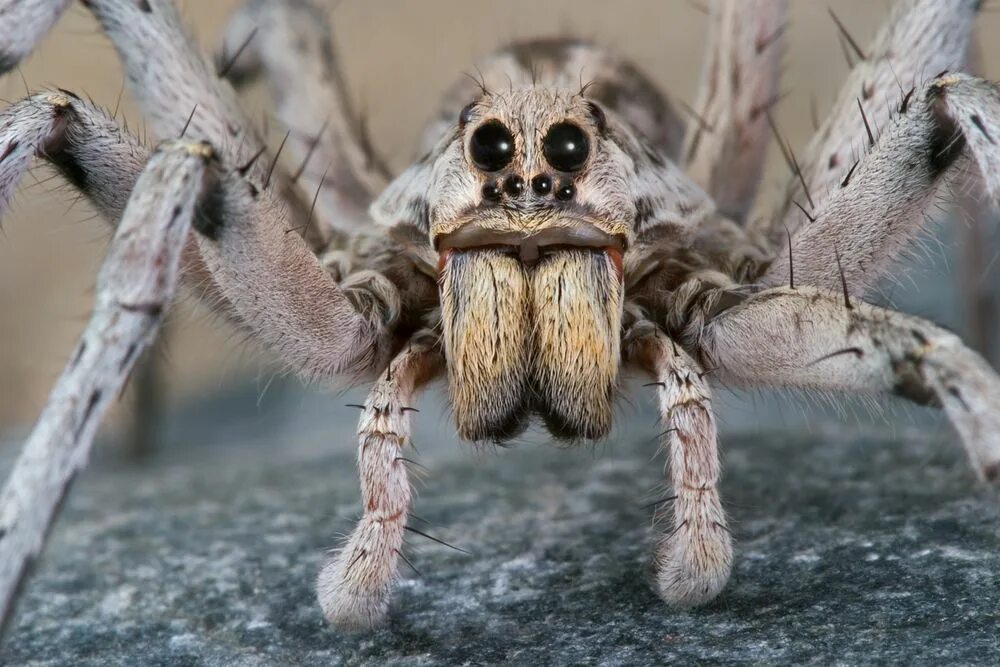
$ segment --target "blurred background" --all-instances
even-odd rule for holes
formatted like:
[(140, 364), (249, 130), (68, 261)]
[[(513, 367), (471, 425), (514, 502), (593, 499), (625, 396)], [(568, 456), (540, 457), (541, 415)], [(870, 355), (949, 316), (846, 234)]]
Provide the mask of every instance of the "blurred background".
[[(697, 1), (599, 0), (509, 0), (501, 4), (462, 0), (342, 0), (331, 13), (339, 52), (358, 107), (365, 111), (375, 146), (399, 170), (411, 159), (423, 124), (432, 115), (442, 92), (480, 56), (514, 39), (572, 33), (609, 45), (629, 56), (676, 101), (694, 101), (707, 17)], [(24, 182), (10, 212), (5, 215), (0, 240), (0, 456), (12, 453), (37, 415), (90, 313), (95, 275), (110, 235), (107, 226), (72, 192), (40, 168)], [(114, 410), (104, 435), (119, 452), (126, 444), (136, 400), (161, 405), (162, 420), (139, 431), (171, 451), (181, 443), (250, 440), (306, 450), (320, 442), (351, 449), (355, 414), (340, 407), (346, 400), (274, 375), (268, 358), (188, 298), (173, 311), (165, 343), (156, 351), (159, 381), (145, 398), (127, 395)], [(869, 41), (891, 6), (887, 0), (796, 0), (793, 4), (783, 90), (789, 94), (776, 110), (778, 126), (794, 148), (804, 147), (810, 131), (810, 99), (814, 96), (823, 112), (848, 71), (829, 5), (862, 45)], [(124, 83), (116, 55), (88, 13), (75, 3), (20, 73), (0, 79), (0, 98), (10, 101), (44, 85), (68, 88), (109, 107), (116, 107)], [(963, 331), (968, 314), (954, 279), (963, 260), (954, 242), (959, 222), (939, 226), (918, 254), (921, 259), (891, 291), (892, 303)], [(777, 408), (765, 396), (726, 395), (722, 422), (729, 428), (783, 427), (826, 419), (821, 412)], [(227, 17), (239, 0), (188, 1), (181, 6), (204, 49), (213, 52)], [(1000, 78), (1000, 42), (981, 37), (1000, 32), (1000, 12), (985, 12), (978, 21), (983, 73)], [(430, 439), (450, 445), (453, 439), (444, 404), (437, 397), (418, 420)], [(762, 195), (773, 200), (789, 177), (777, 151), (772, 149)], [(991, 224), (985, 230), (986, 267), (992, 278), (997, 241)], [(125, 93), (120, 113), (132, 128), (142, 128), (142, 118)], [(641, 398), (622, 409), (643, 413), (650, 437), (655, 433), (654, 415)], [(267, 100), (258, 90), (250, 94), (251, 118), (268, 113)], [(859, 428), (893, 428), (896, 422), (860, 416)], [(270, 122), (274, 146), (283, 134)]]

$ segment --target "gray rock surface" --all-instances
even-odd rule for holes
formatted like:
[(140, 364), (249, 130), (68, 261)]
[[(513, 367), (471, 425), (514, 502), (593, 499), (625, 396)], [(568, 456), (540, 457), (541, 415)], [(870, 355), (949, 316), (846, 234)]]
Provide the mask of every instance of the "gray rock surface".
[(652, 664), (706, 662), (997, 664), (1000, 660), (1000, 500), (997, 490), (976, 485), (953, 438), (909, 429), (892, 438), (855, 436), (835, 427), (803, 437), (779, 431), (726, 436), (724, 491), (739, 549), (732, 582), (720, 599), (706, 609), (682, 613), (665, 608), (650, 589), (646, 574), (651, 510), (641, 507), (655, 497), (661, 460), (651, 461), (654, 444), (634, 438), (594, 449), (561, 450), (533, 445), (431, 461), (415, 511), (427, 532), (474, 552), (471, 557), (411, 535), (409, 557), (422, 575), (408, 573), (401, 583), (387, 627), (371, 634), (343, 636), (326, 627), (313, 597), (312, 582), (326, 549), (349, 530), (359, 507), (352, 452), (288, 457), (263, 465), (255, 455), (227, 455), (213, 461), (163, 462), (148, 470), (95, 470), (80, 481), (21, 607), (3, 656), (11, 665), (304, 665), (357, 664)]

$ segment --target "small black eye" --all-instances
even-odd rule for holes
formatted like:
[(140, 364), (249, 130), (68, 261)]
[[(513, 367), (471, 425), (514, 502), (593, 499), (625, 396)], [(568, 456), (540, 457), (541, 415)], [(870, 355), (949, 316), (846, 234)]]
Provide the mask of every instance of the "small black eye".
[(513, 198), (516, 198), (523, 194), (525, 187), (524, 179), (520, 175), (513, 174), (508, 177), (504, 183), (504, 190), (506, 194)]
[(482, 195), (485, 200), (493, 202), (499, 201), (502, 195), (501, 188), (496, 183), (488, 182), (482, 186)]
[(534, 177), (531, 182), (534, 192), (541, 196), (548, 195), (552, 190), (553, 183), (551, 178), (548, 175), (540, 174)]
[(560, 185), (555, 194), (556, 198), (561, 201), (569, 201), (575, 196), (576, 192), (575, 186), (571, 183), (567, 182)]
[(470, 154), (475, 165), (483, 171), (492, 172), (498, 171), (508, 165), (514, 157), (514, 139), (510, 131), (499, 121), (493, 120), (487, 122), (476, 129), (471, 137), (470, 146)]
[(549, 129), (543, 141), (543, 152), (546, 159), (552, 167), (560, 171), (567, 172), (577, 171), (582, 168), (587, 159), (589, 151), (589, 141), (583, 130), (576, 125), (568, 122), (562, 122), (554, 125)]

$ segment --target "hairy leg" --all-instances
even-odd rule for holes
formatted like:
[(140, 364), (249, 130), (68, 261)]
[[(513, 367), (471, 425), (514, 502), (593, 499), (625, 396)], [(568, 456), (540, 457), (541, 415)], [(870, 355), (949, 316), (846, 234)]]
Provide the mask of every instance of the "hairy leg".
[[(88, 103), (66, 91), (50, 91), (39, 93), (15, 103), (0, 112), (0, 216), (7, 207), (19, 182), (38, 156), (46, 160), (71, 184), (88, 198), (105, 220), (114, 225), (120, 220), (137, 179), (148, 160), (150, 151), (116, 123), (107, 112)], [(199, 255), (194, 240), (189, 238), (182, 257), (183, 275), (186, 283), (214, 305), (224, 309), (223, 301)]]
[(673, 492), (671, 530), (658, 539), (653, 559), (658, 592), (667, 602), (682, 607), (702, 605), (716, 597), (729, 579), (733, 554), (732, 540), (717, 487), (720, 474), (716, 425), (711, 405), (711, 392), (702, 369), (695, 360), (648, 321), (641, 321), (631, 329), (625, 343), (628, 360), (653, 376), (658, 393), (668, 460), (667, 466)]
[(88, 0), (85, 4), (93, 13), (117, 50), (124, 68), (129, 89), (141, 108), (153, 134), (161, 138), (182, 136), (210, 141), (224, 166), (238, 169), (257, 189), (271, 192), (283, 199), (296, 222), (292, 226), (316, 248), (323, 248), (330, 237), (316, 226), (309, 224), (308, 201), (294, 188), (274, 157), (264, 157), (266, 150), (265, 140), (251, 122), (231, 85), (217, 75), (211, 62), (201, 53), (189, 34), (172, 0)]
[[(213, 164), (194, 225), (202, 233), (189, 239), (185, 251), (185, 274), (189, 281), (241, 327), (272, 348), (293, 369), (308, 379), (333, 380), (342, 374), (353, 380), (385, 363), (390, 352), (389, 329), (399, 315), (398, 295), (389, 280), (371, 272), (359, 272), (338, 286), (296, 233), (288, 233), (291, 225), (280, 202), (259, 191), (239, 172)], [(0, 204), (9, 201), (15, 186), (36, 155), (44, 156), (93, 202), (109, 221), (117, 220), (149, 153), (101, 111), (64, 92), (39, 94), (8, 107), (0, 116)]]
[(985, 184), (988, 202), (1000, 203), (1000, 88), (989, 82), (964, 75), (950, 75), (936, 79), (909, 97), (873, 147), (819, 207), (812, 222), (799, 228), (791, 237), (789, 252), (781, 254), (762, 278), (765, 285), (790, 283), (792, 266), (796, 283), (840, 290), (841, 274), (836, 268), (839, 261), (850, 292), (862, 295), (888, 268), (893, 260), (920, 231), (927, 211), (938, 198), (938, 187), (946, 175), (960, 176), (962, 168), (979, 167)]
[(349, 233), (368, 220), (367, 208), (373, 198), (387, 183), (388, 169), (373, 153), (364, 136), (334, 50), (328, 14), (309, 0), (250, 0), (235, 15), (226, 34), (224, 50), (218, 59), (228, 79), (242, 81), (264, 74), (277, 104), (277, 113), (283, 125), (291, 129), (287, 149), (299, 167), (295, 175), (299, 184), (308, 193), (318, 192), (315, 209), (318, 221)]
[[(954, 184), (953, 191), (957, 200), (950, 213), (958, 220), (957, 237), (961, 261), (957, 263), (959, 297), (964, 303), (964, 318), (969, 344), (983, 355), (994, 368), (998, 366), (997, 347), (1000, 337), (998, 293), (990, 282), (991, 258), (996, 251), (991, 245), (1000, 211), (997, 207), (991, 206), (980, 173), (980, 178)], [(970, 75), (982, 76), (982, 57), (978, 43), (972, 42), (966, 69)]]
[(371, 390), (363, 408), (358, 431), (360, 438), (358, 465), (361, 476), (363, 515), (345, 546), (325, 563), (317, 579), (317, 598), (329, 623), (347, 629), (365, 629), (376, 625), (383, 620), (387, 612), (393, 585), (398, 576), (398, 568), (410, 505), (411, 493), (403, 451), (410, 441), (410, 414), (416, 391), (440, 373), (444, 364), (433, 333), (425, 332), (416, 337), (393, 361)]
[(770, 136), (766, 114), (779, 98), (780, 62), (782, 57), (786, 24), (787, 0), (717, 0), (711, 4), (708, 42), (698, 95), (685, 139), (683, 154), (685, 166), (691, 177), (711, 195), (722, 213), (738, 222), (744, 221), (754, 202), (763, 172), (765, 152)]
[[(389, 330), (398, 316), (398, 294), (386, 278), (364, 273), (342, 288), (334, 282), (293, 228), (286, 201), (256, 184), (267, 181), (266, 174), (255, 179), (252, 167), (260, 161), (237, 166), (232, 160), (243, 150), (229, 140), (250, 132), (231, 120), (241, 118), (231, 89), (208, 70), (203, 58), (191, 54), (172, 5), (161, 0), (142, 3), (120, 0), (93, 0), (90, 5), (118, 46), (133, 81), (152, 116), (160, 119), (162, 131), (180, 133), (190, 113), (183, 110), (189, 102), (205, 110), (191, 118), (190, 134), (199, 126), (203, 135), (218, 139), (231, 149), (219, 168), (214, 168), (196, 219), (198, 254), (227, 313), (308, 379), (328, 380), (345, 375), (352, 379), (384, 365), (392, 351)], [(19, 103), (4, 112), (5, 124), (0, 131), (8, 137), (0, 167), (0, 195), (5, 199), (35, 152), (45, 153), (66, 127), (83, 135), (52, 154), (73, 182), (96, 198), (107, 196), (108, 201), (97, 205), (111, 217), (130, 187), (113, 187), (88, 180), (109, 177), (124, 186), (142, 159), (138, 151), (119, 168), (111, 159), (129, 151), (129, 141), (88, 107), (69, 99)], [(82, 147), (97, 139), (113, 149), (108, 155)], [(163, 86), (180, 77), (186, 81), (174, 91)], [(181, 124), (172, 130), (169, 124), (176, 113)], [(66, 123), (70, 118), (87, 122)]]
[[(286, 206), (267, 188), (270, 170), (252, 159), (240, 164), (249, 135), (224, 89), (205, 75), (178, 26), (172, 6), (159, 0), (139, 3), (95, 0), (90, 4), (118, 45), (132, 82), (163, 133), (200, 134), (220, 141), (226, 152), (204, 168), (210, 151), (203, 147), (196, 178), (187, 162), (166, 174), (156, 158), (145, 168), (152, 185), (135, 182), (148, 153), (102, 113), (66, 93), (43, 93), (5, 109), (0, 116), (0, 199), (5, 203), (34, 156), (44, 155), (112, 221), (121, 217), (126, 193), (134, 190), (101, 279), (99, 304), (84, 340), (56, 388), (4, 492), (0, 520), (0, 602), (6, 619), (31, 560), (37, 555), (75, 472), (84, 464), (101, 415), (153, 333), (174, 286), (173, 274), (185, 247), (231, 317), (280, 354), (291, 367), (311, 379), (353, 378), (380, 368), (392, 351), (390, 328), (399, 312), (398, 294), (388, 280), (370, 272), (349, 277), (343, 286), (336, 285), (288, 222)], [(188, 230), (191, 222), (200, 233), (192, 243)], [(169, 126), (175, 112), (182, 119), (176, 129)], [(190, 102), (193, 113), (179, 109)]]
[[(854, 49), (858, 60), (842, 87), (829, 113), (799, 159), (782, 207), (772, 216), (759, 221), (757, 228), (769, 236), (776, 245), (783, 239), (786, 227), (793, 232), (808, 220), (798, 209), (797, 203), (811, 212), (823, 209), (828, 198), (835, 196), (840, 184), (846, 180), (856, 161), (864, 156), (870, 143), (868, 129), (873, 137), (888, 125), (912, 89), (922, 89), (926, 82), (944, 72), (961, 70), (966, 61), (970, 37), (980, 0), (900, 0), (868, 49)], [(845, 38), (845, 44), (855, 45), (853, 38)]]
[(0, 75), (16, 67), (18, 63), (29, 55), (41, 39), (46, 35), (69, 4), (70, 0), (0, 0)]
[(10, 201), (16, 187), (37, 156), (45, 158), (72, 184), (86, 194), (105, 218), (115, 222), (120, 219), (135, 182), (149, 158), (149, 150), (114, 122), (106, 112), (83, 101), (67, 91), (45, 91), (17, 102), (0, 111), (0, 212)]
[(180, 134), (204, 138), (220, 146), (221, 170), (212, 171), (218, 178), (207, 194), (195, 223), (200, 254), (233, 315), (259, 340), (276, 352), (289, 366), (309, 379), (328, 380), (340, 375), (354, 379), (384, 365), (390, 355), (390, 329), (398, 316), (398, 295), (387, 279), (368, 274), (342, 289), (333, 281), (298, 234), (289, 232), (301, 226), (290, 220), (290, 201), (272, 182), (273, 161), (257, 160), (264, 145), (246, 118), (233, 88), (218, 76), (187, 35), (170, 0), (88, 0), (88, 4), (119, 51), (131, 88), (159, 134)]
[(179, 136), (207, 140), (215, 147), (223, 164), (233, 167), (248, 164), (247, 175), (258, 185), (266, 182), (269, 160), (249, 160), (264, 148), (264, 141), (251, 123), (231, 86), (217, 76), (210, 62), (203, 56), (185, 28), (172, 0), (88, 0), (85, 4), (93, 13), (116, 48), (124, 68), (129, 89), (141, 107), (153, 133), (163, 138)]
[[(189, 138), (207, 140), (215, 146), (221, 160), (229, 164), (245, 164), (264, 147), (263, 139), (255, 132), (232, 88), (217, 77), (188, 34), (171, 0), (88, 0), (83, 4), (93, 12), (120, 55), (130, 90), (142, 107), (153, 133), (163, 138), (176, 137), (182, 133)], [(27, 54), (67, 5), (66, 0), (0, 0), (0, 52)], [(247, 168), (255, 180), (264, 181), (268, 170), (267, 161), (257, 160)]]
[[(149, 151), (119, 126), (103, 111), (65, 92), (42, 92), (0, 111), (0, 212), (9, 202), (20, 179), (38, 156), (49, 162), (73, 185), (90, 200), (105, 219), (115, 225), (120, 218), (137, 179), (149, 157)], [(248, 310), (241, 314), (235, 310), (199, 251), (197, 238), (189, 235), (182, 258), (183, 274), (186, 283), (212, 306), (225, 314), (239, 326), (247, 328)], [(276, 222), (269, 218), (267, 224), (272, 230)], [(257, 253), (254, 263), (266, 261)], [(288, 245), (295, 246), (290, 240), (296, 235), (288, 234)]]
[[(338, 286), (299, 237), (291, 232), (279, 203), (250, 184), (241, 173), (221, 166), (205, 143), (175, 142), (146, 165), (136, 182), (146, 152), (98, 111), (65, 93), (43, 93), (11, 106), (0, 114), (0, 200), (7, 202), (14, 186), (37, 153), (48, 158), (112, 220), (118, 218), (125, 192), (132, 191), (99, 283), (99, 303), (84, 340), (58, 384), (6, 489), (0, 516), (0, 606), (9, 610), (28, 561), (36, 555), (74, 472), (84, 464), (97, 423), (143, 347), (148, 344), (174, 286), (174, 273), (183, 253), (198, 257), (228, 315), (277, 352), (292, 368), (309, 378), (329, 381), (345, 375), (352, 379), (379, 369), (392, 352), (391, 324), (399, 314), (398, 294), (388, 280), (372, 272), (357, 273)], [(192, 242), (190, 223), (200, 232)]]
[(794, 386), (808, 389), (895, 394), (919, 403), (941, 406), (957, 430), (977, 475), (983, 479), (1000, 480), (1000, 379), (982, 357), (964, 345), (958, 337), (922, 319), (869, 305), (857, 300), (845, 302), (843, 296), (810, 287), (776, 288), (758, 293), (712, 319), (703, 329), (688, 331), (689, 340), (721, 381), (747, 385)]
[(58, 381), (0, 496), (0, 623), (9, 621), (18, 589), (40, 553), (52, 521), (77, 472), (86, 464), (91, 444), (104, 411), (120, 391), (141, 351), (151, 342), (176, 287), (180, 258), (212, 150), (201, 142), (171, 142), (158, 149), (138, 180), (99, 276), (96, 308), (77, 348)]
[(983, 355), (995, 368), (1000, 361), (997, 357), (997, 345), (1000, 340), (1000, 299), (991, 277), (996, 274), (992, 271), (993, 258), (998, 252), (995, 242), (995, 231), (1000, 210), (988, 204), (988, 200), (979, 183), (969, 183), (958, 190), (954, 215), (959, 218), (957, 233), (960, 258), (955, 264), (958, 274), (957, 289), (965, 306), (964, 317), (968, 343)]
[(384, 367), (393, 352), (393, 328), (401, 314), (398, 290), (387, 278), (372, 271), (359, 272), (338, 285), (292, 226), (283, 202), (257, 190), (239, 170), (221, 169), (213, 171), (214, 180), (206, 191), (195, 226), (200, 255), (231, 312), (252, 337), (276, 353), (288, 367), (310, 381), (357, 381)]

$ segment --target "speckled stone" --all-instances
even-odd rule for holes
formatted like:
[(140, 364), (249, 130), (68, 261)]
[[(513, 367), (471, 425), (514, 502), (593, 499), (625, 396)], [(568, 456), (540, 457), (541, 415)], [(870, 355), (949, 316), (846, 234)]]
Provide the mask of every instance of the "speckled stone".
[(1000, 660), (1000, 499), (996, 490), (976, 484), (958, 446), (946, 436), (904, 430), (894, 439), (846, 439), (835, 430), (805, 436), (776, 432), (726, 437), (724, 492), (739, 548), (732, 582), (720, 599), (705, 609), (683, 613), (665, 608), (648, 586), (650, 511), (641, 506), (655, 497), (660, 461), (651, 461), (652, 443), (635, 442), (565, 451), (533, 445), (434, 463), (421, 484), (417, 509), (425, 531), (475, 553), (471, 557), (411, 535), (408, 555), (421, 574), (406, 573), (384, 630), (346, 637), (326, 627), (314, 599), (311, 585), (326, 549), (349, 529), (359, 507), (351, 454), (261, 465), (251, 456), (231, 456), (218, 464), (177, 464), (146, 471), (95, 472), (82, 479), (22, 604), (3, 657), (12, 665), (95, 665), (582, 664), (634, 665), (696, 662), (997, 664)]

